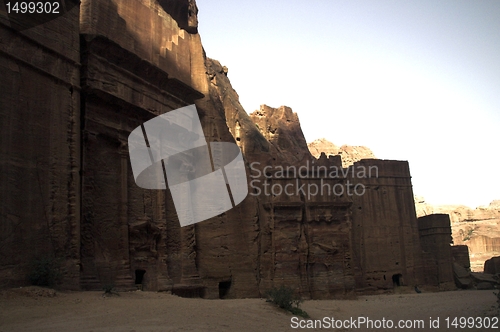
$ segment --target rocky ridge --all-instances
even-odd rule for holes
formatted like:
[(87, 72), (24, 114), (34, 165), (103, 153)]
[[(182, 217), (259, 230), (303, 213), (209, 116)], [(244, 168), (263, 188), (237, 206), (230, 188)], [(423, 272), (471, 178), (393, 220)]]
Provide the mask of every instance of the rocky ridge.
[(348, 167), (358, 161), (365, 159), (376, 159), (375, 155), (368, 147), (362, 146), (357, 146), (343, 145), (339, 147), (333, 143), (329, 141), (324, 138), (321, 138), (307, 144), (310, 152), (315, 158), (319, 158), (321, 155), (321, 153), (325, 153), (327, 156), (332, 155), (340, 155), (342, 159), (342, 165), (344, 168)]
[(286, 106), (282, 106), (278, 108), (273, 108), (266, 105), (261, 105), (260, 109), (250, 114), (250, 119), (254, 122), (256, 126), (266, 139), (287, 159), (292, 162), (301, 160), (305, 158), (312, 158), (304, 136), (302, 131), (297, 113), (293, 112), (291, 108)]

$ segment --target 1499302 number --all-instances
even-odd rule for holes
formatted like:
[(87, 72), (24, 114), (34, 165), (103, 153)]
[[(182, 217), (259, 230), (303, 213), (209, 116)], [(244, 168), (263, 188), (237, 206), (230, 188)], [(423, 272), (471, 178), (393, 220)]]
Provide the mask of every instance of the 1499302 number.
[(454, 318), (448, 317), (445, 319), (447, 328), (453, 328), (462, 330), (467, 328), (494, 329), (499, 329), (499, 317), (457, 317)]
[(12, 13), (19, 14), (19, 13), (24, 14), (28, 13), (31, 14), (59, 14), (60, 4), (59, 2), (19, 2), (7, 2), (6, 5), (7, 13), (10, 14)]

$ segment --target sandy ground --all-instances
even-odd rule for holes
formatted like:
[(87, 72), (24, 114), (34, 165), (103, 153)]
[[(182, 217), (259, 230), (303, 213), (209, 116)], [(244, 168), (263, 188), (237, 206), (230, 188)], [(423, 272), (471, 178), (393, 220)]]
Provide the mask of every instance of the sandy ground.
[[(104, 298), (101, 292), (59, 292), (33, 287), (0, 291), (0, 332), (23, 331), (83, 331), (87, 332), (110, 331), (138, 332), (143, 331), (298, 331), (292, 328), (292, 315), (260, 299), (216, 300), (191, 299), (181, 298), (166, 293), (144, 292), (136, 291)], [(399, 320), (423, 320), (426, 326), (422, 329), (410, 329), (422, 331), (487, 331), (487, 329), (476, 329), (446, 328), (445, 317), (491, 317), (497, 315), (496, 298), (492, 291), (472, 291), (461, 291), (418, 294), (414, 293), (365, 296), (359, 297), (355, 300), (314, 300), (304, 302), (301, 307), (314, 319), (321, 319), (331, 317), (342, 320), (364, 316), (374, 321), (384, 318), (392, 320), (397, 324)], [(323, 325), (323, 329), (307, 329), (307, 331), (341, 331), (372, 330), (381, 331), (389, 329), (357, 329), (351, 328), (333, 329)], [(429, 329), (429, 317), (440, 320), (440, 328)]]

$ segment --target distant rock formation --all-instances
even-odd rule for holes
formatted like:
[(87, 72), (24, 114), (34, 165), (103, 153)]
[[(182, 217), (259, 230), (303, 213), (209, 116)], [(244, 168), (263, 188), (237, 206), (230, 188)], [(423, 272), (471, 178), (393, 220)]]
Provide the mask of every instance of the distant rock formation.
[(500, 200), (494, 200), (489, 204), (488, 208), (493, 209), (500, 209)]
[(445, 213), (450, 215), (450, 219), (452, 223), (459, 222), (470, 222), (487, 220), (498, 219), (500, 218), (500, 206), (497, 200), (493, 201), (487, 206), (481, 206), (474, 209), (464, 205), (436, 205), (428, 204), (422, 196), (415, 196), (416, 211), (418, 216), (422, 216), (435, 213)]
[(308, 148), (312, 155), (316, 158), (320, 157), (321, 153), (325, 153), (327, 156), (332, 155), (340, 155), (342, 159), (342, 164), (344, 168), (348, 167), (354, 164), (354, 163), (363, 159), (376, 159), (375, 155), (368, 147), (362, 146), (357, 146), (343, 145), (340, 147), (329, 141), (324, 138), (320, 138), (308, 144)]
[(321, 154), (321, 153), (325, 153), (327, 156), (332, 155), (338, 155), (340, 150), (338, 146), (324, 138), (316, 139), (316, 140), (307, 144), (310, 152), (315, 158), (319, 158)]
[(500, 209), (499, 200), (492, 201), (488, 206), (484, 206), (473, 209), (463, 205), (433, 205), (426, 203), (424, 198), (420, 196), (415, 196), (415, 201), (417, 216), (419, 217), (431, 214), (442, 213), (450, 215), (452, 230), (453, 241), (455, 245), (466, 245), (469, 247), (471, 267), (471, 271), (482, 271), (486, 260), (494, 256), (500, 256)]

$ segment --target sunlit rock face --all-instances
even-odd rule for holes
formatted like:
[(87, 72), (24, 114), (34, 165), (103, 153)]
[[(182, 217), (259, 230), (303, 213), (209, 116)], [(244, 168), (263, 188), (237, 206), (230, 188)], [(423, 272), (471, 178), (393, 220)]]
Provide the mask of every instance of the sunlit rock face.
[(261, 105), (260, 109), (250, 114), (251, 119), (259, 130), (264, 136), (276, 149), (281, 155), (291, 163), (300, 161), (306, 158), (311, 159), (311, 157), (300, 124), (297, 114), (293, 112), (290, 107), (282, 106), (278, 108), (273, 108), (266, 105)]
[(314, 157), (319, 158), (321, 153), (325, 153), (327, 156), (332, 155), (341, 155), (343, 167), (348, 167), (358, 161), (365, 159), (376, 159), (375, 155), (368, 147), (362, 146), (355, 146), (343, 145), (339, 147), (327, 140), (323, 138), (314, 141), (310, 143), (308, 143), (308, 147), (311, 153)]
[[(352, 156), (345, 161), (344, 154), (312, 156), (304, 138), (297, 115), (288, 107), (262, 107), (250, 115), (243, 109), (229, 80), (230, 72), (217, 61), (206, 57), (197, 30), (197, 7), (194, 1), (168, 1), (82, 0), (80, 6), (63, 16), (24, 32), (17, 32), (0, 24), (2, 50), (0, 71), (1, 117), (6, 129), (1, 133), (0, 158), (1, 193), (0, 272), (3, 287), (24, 285), (32, 268), (30, 261), (51, 257), (59, 265), (62, 288), (96, 290), (111, 284), (118, 289), (167, 290), (179, 295), (212, 298), (260, 297), (273, 286), (288, 285), (306, 298), (332, 298), (356, 292), (378, 292), (425, 283), (425, 262), (435, 263), (430, 255), (423, 258), (408, 162), (365, 159), (347, 149), (341, 150)], [(193, 225), (181, 228), (170, 191), (142, 189), (135, 182), (130, 163), (127, 138), (134, 129), (157, 116), (195, 103), (206, 142), (229, 142), (237, 144), (242, 151), (247, 174), (249, 195), (236, 207), (220, 215)]]

